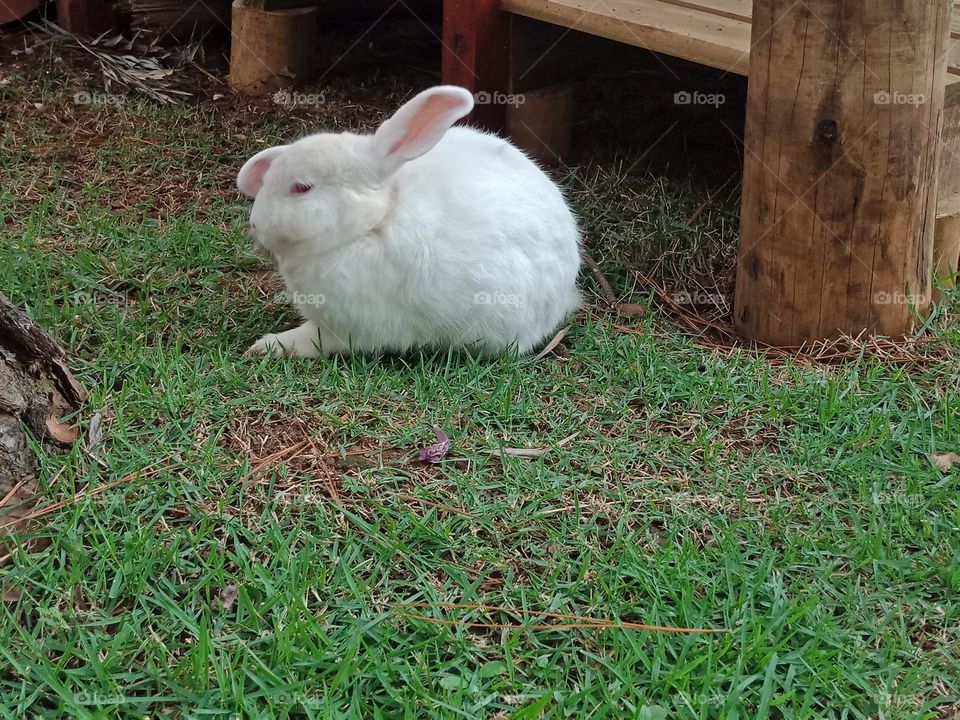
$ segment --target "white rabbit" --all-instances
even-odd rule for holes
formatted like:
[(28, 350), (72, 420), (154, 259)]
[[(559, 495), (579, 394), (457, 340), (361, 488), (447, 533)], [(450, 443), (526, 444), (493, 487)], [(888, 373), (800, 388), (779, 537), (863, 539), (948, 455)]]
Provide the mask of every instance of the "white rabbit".
[(255, 352), (277, 351), (300, 356), (349, 352), (403, 352), (417, 348), (466, 348), (488, 354), (500, 354), (514, 346), (523, 355), (540, 345), (582, 302), (576, 283), (580, 263), (578, 226), (559, 189), (527, 156), (502, 138), (453, 124), (472, 110), (474, 97), (462, 87), (438, 86), (416, 95), (372, 135), (323, 133), (264, 150), (246, 161), (236, 180), (241, 191), (254, 199), (250, 228), (258, 244), (273, 256), (290, 298), (306, 320), (300, 327), (261, 338), (249, 350)]

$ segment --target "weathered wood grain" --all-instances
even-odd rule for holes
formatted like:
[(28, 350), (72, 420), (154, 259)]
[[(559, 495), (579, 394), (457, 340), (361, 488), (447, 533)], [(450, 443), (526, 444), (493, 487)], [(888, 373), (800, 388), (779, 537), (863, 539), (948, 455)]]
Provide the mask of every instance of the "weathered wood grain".
[(734, 323), (743, 335), (769, 344), (790, 345), (864, 331), (896, 337), (904, 335), (930, 305), (933, 231), (944, 91), (947, 5), (939, 0), (876, 0), (860, 3), (836, 3), (831, 0), (755, 0), (745, 141), (744, 183)]

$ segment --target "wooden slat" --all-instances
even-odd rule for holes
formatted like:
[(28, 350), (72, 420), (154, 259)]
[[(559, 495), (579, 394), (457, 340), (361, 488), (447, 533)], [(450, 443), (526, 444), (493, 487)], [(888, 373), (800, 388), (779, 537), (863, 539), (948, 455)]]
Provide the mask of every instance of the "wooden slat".
[[(947, 40), (947, 70), (945, 83), (948, 88), (960, 82), (960, 2), (954, 2), (951, 8), (950, 17), (950, 36)], [(951, 93), (947, 92), (946, 107), (952, 107)]]
[(743, 75), (747, 73), (749, 61), (750, 25), (746, 22), (658, 0), (557, 0), (503, 0), (502, 8), (508, 12), (556, 24)]
[[(948, 87), (945, 93), (944, 110), (942, 120), (940, 165), (938, 171), (938, 198), (941, 203), (948, 199), (960, 198), (960, 101), (960, 86)], [(960, 212), (960, 208), (948, 207), (943, 213), (938, 210), (938, 214), (956, 214)]]
[[(693, 10), (750, 23), (752, 15), (752, 0), (660, 0), (665, 3), (688, 8)], [(954, 2), (951, 15), (950, 38), (955, 39), (960, 39), (960, 2)]]
[[(502, 8), (508, 12), (655, 51), (743, 75), (748, 72), (752, 0), (603, 0), (502, 0)], [(948, 70), (945, 82), (949, 86), (960, 82), (960, 2), (954, 3), (948, 52)]]
[(960, 74), (960, 40), (950, 39), (947, 42), (947, 71), (951, 74)]
[(750, 23), (752, 12), (752, 0), (660, 0), (666, 3), (718, 16)]
[[(750, 22), (752, 14), (752, 0), (660, 0), (666, 3), (746, 22)], [(954, 2), (951, 20), (951, 37), (960, 39), (960, 2)]]

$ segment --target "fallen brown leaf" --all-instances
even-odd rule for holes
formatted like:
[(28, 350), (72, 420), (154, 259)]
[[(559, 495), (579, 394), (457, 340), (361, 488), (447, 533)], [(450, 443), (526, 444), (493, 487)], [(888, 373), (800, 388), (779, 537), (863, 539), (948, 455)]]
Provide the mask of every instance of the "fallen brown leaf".
[(632, 303), (622, 303), (617, 305), (617, 309), (620, 314), (637, 318), (645, 316), (647, 312), (647, 308), (644, 305)]
[(69, 444), (79, 439), (80, 435), (79, 431), (76, 427), (62, 423), (55, 416), (49, 415), (46, 421), (46, 427), (49, 434), (57, 441), (64, 444)]
[(946, 472), (950, 471), (955, 464), (960, 464), (960, 454), (953, 452), (948, 452), (943, 454), (935, 454), (931, 455), (931, 459), (935, 466)]
[(556, 348), (570, 330), (573, 325), (568, 325), (557, 332), (557, 333), (549, 343), (535, 356), (534, 360), (540, 360)]

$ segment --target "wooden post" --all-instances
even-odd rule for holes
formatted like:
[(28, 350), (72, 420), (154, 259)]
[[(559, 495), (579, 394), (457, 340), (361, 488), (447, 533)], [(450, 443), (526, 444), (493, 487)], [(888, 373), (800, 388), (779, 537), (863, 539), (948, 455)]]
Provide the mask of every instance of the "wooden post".
[(568, 83), (509, 95), (511, 100), (507, 105), (507, 129), (512, 142), (524, 150), (542, 165), (551, 166), (559, 164), (568, 153), (571, 141), (573, 113), (573, 85)]
[(896, 337), (910, 332), (916, 317), (929, 311), (939, 131), (944, 94), (947, 3), (942, 0), (879, 0), (869, 3), (828, 0), (754, 0), (745, 139), (744, 183), (734, 322), (739, 333), (767, 344), (790, 345), (865, 331)]
[[(941, 156), (937, 185), (938, 195), (937, 216), (934, 233), (934, 278), (938, 278), (946, 287), (954, 286), (953, 276), (957, 273), (960, 262), (960, 84), (954, 83), (947, 88), (945, 95), (940, 147)], [(941, 301), (934, 291), (934, 302)]]
[(253, 6), (245, 0), (235, 0), (232, 9), (232, 32), (229, 83), (235, 91), (253, 94), (269, 93), (289, 86), (295, 82), (303, 82), (311, 79), (315, 72), (317, 25), (317, 7), (267, 11)]
[[(934, 274), (944, 286), (949, 288), (955, 285), (955, 276), (960, 265), (960, 198), (955, 198), (952, 206), (945, 210), (950, 213), (937, 218), (935, 228), (935, 237), (937, 241), (934, 250)], [(934, 301), (939, 302), (940, 298), (935, 296)]]
[(505, 126), (506, 104), (495, 99), (509, 91), (509, 17), (499, 8), (499, 0), (444, 0), (443, 13), (443, 42), (441, 70), (443, 83), (463, 87), (472, 92), (477, 100), (474, 110), (467, 119), (470, 123), (494, 132), (501, 132)]
[(574, 88), (570, 78), (602, 61), (610, 62), (621, 49), (633, 50), (624, 45), (611, 44), (607, 39), (580, 32), (572, 32), (567, 28), (515, 15), (510, 17), (510, 48), (509, 77), (506, 113), (506, 127), (511, 141), (530, 155), (542, 165), (557, 165), (567, 156), (571, 144), (574, 110)]
[[(115, 6), (105, 0), (57, 0), (56, 4), (57, 18), (57, 24), (74, 35), (84, 38), (96, 36), (114, 29), (119, 25)], [(41, 3), (30, 0), (15, 0), (13, 7), (30, 5), (37, 6)], [(2, 9), (0, 9), (0, 21), (5, 22)]]

